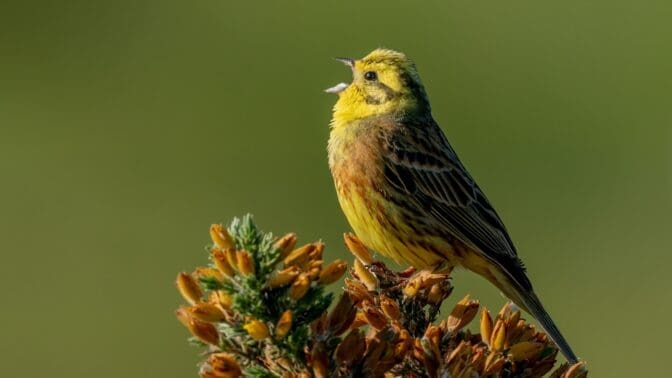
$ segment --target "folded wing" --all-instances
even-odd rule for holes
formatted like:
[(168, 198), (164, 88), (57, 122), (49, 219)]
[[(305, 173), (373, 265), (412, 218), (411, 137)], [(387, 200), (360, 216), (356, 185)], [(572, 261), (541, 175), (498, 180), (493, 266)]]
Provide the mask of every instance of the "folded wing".
[(407, 124), (387, 141), (387, 153), (384, 159), (384, 173), (389, 184), (407, 198), (411, 200), (407, 205), (420, 207), (419, 211), (429, 217), (446, 232), (456, 237), (472, 248), (483, 253), (485, 257), (499, 264), (525, 286), (530, 285), (524, 273), (524, 266), (518, 257), (514, 246), (502, 221), (484, 194), (465, 169), (440, 129), (436, 124), (418, 126), (410, 131)]

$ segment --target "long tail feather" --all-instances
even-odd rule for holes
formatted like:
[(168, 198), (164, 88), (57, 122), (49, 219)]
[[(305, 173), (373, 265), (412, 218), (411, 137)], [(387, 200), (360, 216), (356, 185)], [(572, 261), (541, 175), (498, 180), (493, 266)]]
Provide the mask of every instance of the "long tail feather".
[(535, 293), (530, 290), (525, 290), (521, 288), (515, 288), (516, 294), (509, 297), (519, 306), (532, 315), (539, 323), (545, 331), (558, 347), (570, 364), (574, 364), (579, 361), (569, 344), (561, 333)]

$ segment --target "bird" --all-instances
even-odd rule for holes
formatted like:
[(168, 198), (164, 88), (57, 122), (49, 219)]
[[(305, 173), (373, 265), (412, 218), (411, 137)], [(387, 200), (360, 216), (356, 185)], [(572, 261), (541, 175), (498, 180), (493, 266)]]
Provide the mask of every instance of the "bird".
[(325, 92), (337, 94), (338, 98), (333, 108), (328, 145), (328, 160), (339, 203), (353, 231), (367, 247), (401, 264), (409, 264), (416, 268), (433, 270), (460, 267), (476, 273), (488, 280), (513, 302), (536, 319), (571, 364), (577, 363), (578, 359), (535, 293), (524, 266), (502, 220), (480, 188), (462, 163), (440, 127), (433, 117), (428, 97), (415, 65), (405, 54), (391, 49), (377, 48), (361, 59), (335, 58), (352, 69), (352, 81), (329, 88)]

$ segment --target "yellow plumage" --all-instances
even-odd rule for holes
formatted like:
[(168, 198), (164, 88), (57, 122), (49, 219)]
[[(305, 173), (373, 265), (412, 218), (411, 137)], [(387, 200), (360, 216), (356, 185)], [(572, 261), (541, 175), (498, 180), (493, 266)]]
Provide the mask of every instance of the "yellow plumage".
[(368, 247), (402, 263), (408, 263), (418, 268), (429, 268), (462, 266), (486, 278), (521, 307), (536, 317), (571, 363), (577, 359), (534, 293), (523, 266), (501, 220), (483, 193), (465, 169), (432, 116), (429, 102), (414, 64), (403, 53), (379, 48), (360, 60), (339, 59), (352, 68), (353, 80), (350, 84), (342, 83), (326, 91), (339, 94), (333, 114), (329, 144), (329, 163), (341, 207), (353, 230)]

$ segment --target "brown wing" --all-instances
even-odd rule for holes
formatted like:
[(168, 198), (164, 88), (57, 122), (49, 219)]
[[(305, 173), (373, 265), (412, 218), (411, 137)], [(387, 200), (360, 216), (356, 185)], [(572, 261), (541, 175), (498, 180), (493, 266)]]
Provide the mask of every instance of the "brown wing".
[(416, 212), (433, 219), (432, 223), (442, 226), (442, 230), (459, 239), (467, 245), (483, 253), (487, 258), (496, 262), (524, 283), (529, 284), (524, 272), (524, 266), (518, 257), (514, 246), (502, 221), (484, 194), (468, 173), (436, 123), (431, 119), (422, 124), (415, 124), (405, 121), (387, 141), (387, 153), (384, 160), (384, 168), (385, 176), (389, 184), (407, 198), (411, 199), (407, 205), (419, 207)]

